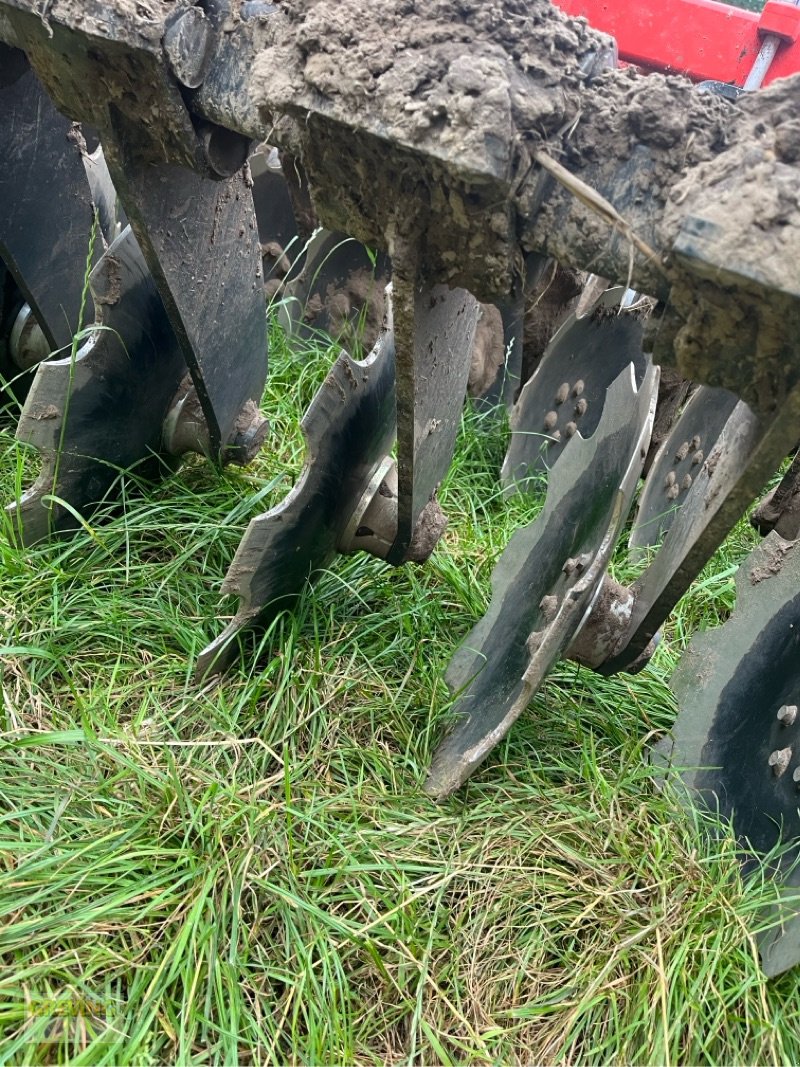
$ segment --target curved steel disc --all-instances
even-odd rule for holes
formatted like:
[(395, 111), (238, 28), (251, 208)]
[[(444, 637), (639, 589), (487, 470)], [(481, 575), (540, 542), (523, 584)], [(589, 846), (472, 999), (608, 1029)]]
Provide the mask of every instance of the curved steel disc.
[(0, 241), (0, 253), (54, 350), (70, 344), (77, 323), (93, 218), (93, 206), (79, 142), (71, 122), (56, 110), (32, 70), (28, 68), (12, 83), (0, 85)]
[(501, 472), (501, 480), (508, 494), (526, 490), (535, 476), (553, 468), (572, 435), (579, 431), (584, 438), (590, 437), (599, 425), (607, 388), (628, 364), (633, 364), (637, 383), (642, 382), (647, 362), (642, 350), (642, 339), (645, 316), (640, 308), (621, 309), (620, 302), (627, 290), (616, 286), (600, 296), (591, 314), (581, 317), (573, 312), (556, 332), (535, 372), (523, 389), (511, 416), (511, 441)]
[(24, 298), (13, 277), (0, 259), (0, 411), (12, 410), (23, 401), (30, 384), (31, 374), (20, 371), (11, 355), (11, 337), (17, 317), (24, 306)]
[(798, 451), (777, 486), (767, 494), (751, 515), (751, 523), (763, 536), (774, 529), (787, 540), (795, 540), (800, 534), (800, 451)]
[(492, 575), (492, 600), (488, 611), (457, 650), (446, 676), (452, 690), (461, 691), (454, 705), (456, 725), (437, 750), (424, 789), (436, 799), (443, 799), (461, 785), (503, 738), (578, 631), (598, 591), (615, 544), (623, 527), (645, 456), (655, 405), (658, 371), (650, 365), (637, 391), (633, 365), (627, 366), (609, 388), (600, 421), (591, 439), (576, 433), (552, 475), (544, 509), (533, 523), (515, 532)]
[(706, 456), (710, 456), (726, 424), (737, 408), (738, 398), (726, 390), (701, 386), (692, 396), (656, 455), (644, 485), (629, 542), (634, 558), (641, 557), (643, 549), (660, 544), (666, 536), (676, 515), (691, 492)]
[(319, 229), (308, 244), (302, 273), (286, 285), (281, 306), (281, 320), (288, 332), (306, 338), (322, 332), (342, 343), (356, 341), (368, 350), (377, 340), (384, 314), (384, 293), (391, 274), (389, 260), (383, 253), (374, 260), (363, 245), (349, 237)]
[(102, 147), (98, 145), (93, 152), (83, 155), (83, 161), (94, 205), (97, 212), (99, 225), (107, 245), (111, 244), (122, 232), (127, 224), (124, 211), (119, 201), (102, 151)]
[(164, 416), (187, 369), (156, 289), (129, 226), (112, 244), (91, 273), (90, 284), (101, 327), (83, 345), (72, 364), (70, 357), (40, 363), (24, 406), (17, 432), (18, 440), (34, 445), (42, 454), (42, 471), (34, 486), (9, 508), (23, 544), (30, 544), (54, 532), (73, 530), (80, 525), (70, 510), (47, 497), (58, 497), (81, 515), (101, 501), (120, 471), (159, 455)]
[(305, 258), (304, 242), (300, 239), (289, 189), (279, 161), (277, 151), (263, 146), (249, 160), (253, 184), (253, 199), (261, 247), (265, 286), (269, 295), (279, 282), (296, 275), (301, 271)]
[[(670, 682), (680, 709), (674, 728), (672, 745), (661, 746), (693, 797), (732, 820), (738, 838), (751, 854), (745, 861), (749, 866), (758, 861), (755, 854), (767, 852), (780, 840), (800, 839), (800, 651), (800, 545), (771, 533), (742, 564), (736, 576), (736, 610), (722, 628), (695, 635)], [(785, 911), (758, 940), (763, 968), (768, 975), (777, 975), (800, 960), (800, 911), (787, 903)], [(800, 868), (789, 869), (798, 857), (798, 842), (783, 858), (774, 876), (792, 890), (800, 887)]]
[(771, 423), (761, 420), (740, 400), (718, 436), (714, 448), (699, 467), (690, 492), (675, 515), (670, 532), (643, 573), (633, 584), (634, 602), (628, 626), (627, 641), (622, 650), (598, 668), (603, 675), (625, 670), (640, 657), (674, 606), (717, 549), (786, 452), (788, 433), (796, 439), (796, 420), (790, 407), (784, 412), (779, 409)]
[(395, 436), (395, 376), (393, 332), (389, 321), (369, 358), (359, 363), (342, 351), (304, 416), (302, 427), (307, 443), (306, 461), (301, 477), (289, 495), (275, 508), (250, 522), (223, 583), (222, 593), (239, 595), (239, 609), (224, 631), (200, 653), (197, 665), (198, 678), (224, 669), (235, 656), (237, 635), (246, 628), (265, 626), (298, 598), (312, 573), (325, 567), (335, 558), (339, 541), (379, 462), (391, 451)]
[(404, 562), (414, 541), (420, 519), (435, 497), (452, 461), (465, 398), (475, 331), (480, 311), (477, 301), (467, 290), (442, 285), (428, 286), (418, 277), (416, 258), (401, 249), (395, 251), (393, 283), (393, 307), (396, 347), (397, 415), (398, 520), (395, 540), (386, 558), (393, 566)]
[(249, 170), (243, 169), (227, 178), (214, 180), (185, 167), (148, 161), (137, 153), (128, 120), (113, 109), (116, 133), (104, 133), (104, 153), (116, 188), (156, 284), (191, 375), (207, 427), (209, 460), (222, 465), (236, 453), (237, 427), (244, 409), (260, 403), (267, 375), (267, 324), (262, 275), (262, 263)]

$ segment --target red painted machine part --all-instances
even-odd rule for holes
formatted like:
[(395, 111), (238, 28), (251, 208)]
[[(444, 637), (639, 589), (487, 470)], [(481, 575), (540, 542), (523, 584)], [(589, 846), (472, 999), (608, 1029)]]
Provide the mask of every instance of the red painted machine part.
[[(649, 69), (686, 74), (694, 80), (713, 79), (742, 86), (762, 43), (759, 27), (761, 15), (710, 0), (566, 0), (553, 1), (571, 16), (585, 16), (590, 25), (615, 37), (618, 43), (620, 60)], [(800, 39), (780, 45), (764, 81), (765, 85), (773, 80), (800, 71)], [(787, 7), (790, 21), (798, 9), (789, 4), (780, 4)], [(777, 0), (768, 5), (773, 11)]]

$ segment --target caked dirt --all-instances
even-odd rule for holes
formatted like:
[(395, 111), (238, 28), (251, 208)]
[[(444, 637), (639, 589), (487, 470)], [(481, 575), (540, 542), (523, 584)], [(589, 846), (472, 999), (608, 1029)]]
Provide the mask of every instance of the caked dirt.
[(559, 123), (576, 104), (575, 92), (586, 77), (581, 68), (592, 66), (597, 49), (609, 53), (610, 39), (588, 29), (584, 21), (571, 22), (548, 4), (518, 0), (381, 0), (284, 0), (278, 5), (286, 20), (276, 35), (276, 45), (261, 55), (254, 74), (262, 108), (277, 114), (313, 107), (350, 126), (374, 131), (398, 144), (426, 146), (431, 154), (446, 157), (456, 152), (479, 172), (495, 169), (502, 174), (510, 155), (513, 128), (528, 118)]
[(304, 317), (305, 321), (313, 326), (321, 314), (327, 331), (351, 352), (370, 352), (377, 341), (384, 321), (386, 278), (377, 278), (371, 270), (361, 268), (350, 272), (339, 286), (331, 283), (326, 286), (324, 294), (314, 291), (308, 300)]
[[(272, 44), (256, 59), (251, 86), (265, 123), (290, 146), (300, 145), (318, 212), (324, 224), (386, 247), (397, 258), (398, 236), (421, 248), (423, 269), (454, 285), (468, 276), (474, 295), (507, 293), (518, 252), (511, 194), (530, 164), (519, 139), (519, 128), (537, 125), (543, 135), (558, 130), (579, 108), (579, 92), (589, 69), (611, 58), (609, 39), (563, 17), (547, 4), (484, 0), (386, 0), (378, 5), (371, 0), (288, 0), (281, 4)], [(289, 131), (283, 116), (299, 120)]]
[(480, 397), (485, 395), (496, 381), (499, 372), (505, 361), (505, 351), (504, 328), (501, 314), (496, 306), (482, 303), (473, 341), (468, 382), (468, 394), (473, 397)]
[[(800, 77), (784, 80), (734, 104), (698, 90), (685, 79), (612, 69), (610, 39), (563, 15), (544, 0), (292, 0), (281, 0), (271, 43), (256, 59), (251, 85), (265, 125), (302, 155), (319, 215), (327, 224), (406, 257), (417, 256), (419, 273), (433, 280), (466, 286), (483, 301), (506, 295), (524, 253), (542, 252), (575, 269), (587, 269), (669, 301), (671, 314), (660, 324), (659, 358), (672, 357), (683, 375), (736, 389), (762, 410), (770, 409), (792, 384), (793, 345), (800, 331), (796, 297), (800, 294), (800, 121), (796, 116)], [(543, 168), (543, 156), (563, 165), (574, 178), (568, 182)]]

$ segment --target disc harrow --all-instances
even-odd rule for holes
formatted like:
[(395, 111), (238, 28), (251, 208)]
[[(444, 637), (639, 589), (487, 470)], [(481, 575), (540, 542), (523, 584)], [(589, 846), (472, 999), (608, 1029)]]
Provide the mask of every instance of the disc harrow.
[[(267, 375), (267, 306), (277, 309), (290, 335), (302, 342), (321, 329), (339, 350), (303, 421), (307, 461), (287, 498), (251, 521), (222, 585), (240, 600), (233, 618), (197, 658), (197, 678), (218, 674), (236, 658), (240, 634), (271, 623), (338, 554), (365, 551), (395, 565), (427, 560), (447, 526), (437, 495), (451, 463), (466, 393), (487, 410), (510, 410), (512, 437), (501, 477), (507, 493), (531, 488), (535, 475), (548, 477), (546, 502), (536, 520), (513, 536), (493, 571), (491, 606), (454, 655), (446, 678), (455, 696), (452, 728), (437, 750), (424, 789), (442, 801), (485, 762), (562, 657), (604, 674), (643, 668), (672, 609), (796, 444), (800, 403), (800, 202), (800, 129), (796, 117), (800, 45), (765, 13), (761, 33), (742, 12), (742, 41), (753, 30), (752, 75), (714, 63), (690, 71), (697, 82), (619, 67), (613, 39), (540, 0), (446, 0), (430, 5), (365, 1), (113, 0), (0, 0), (0, 287), (0, 374), (7, 399), (25, 400), (16, 434), (42, 453), (43, 473), (11, 510), (17, 535), (26, 543), (75, 530), (127, 470), (154, 477), (194, 450), (214, 464), (246, 463), (270, 444), (268, 418), (259, 407)], [(719, 806), (753, 855), (796, 833), (795, 771), (798, 460), (757, 514), (768, 536), (737, 578), (739, 602), (722, 641), (698, 638), (674, 681), (681, 706), (671, 755), (695, 801)], [(644, 570), (628, 588), (607, 573), (646, 470), (629, 544)], [(774, 974), (800, 959), (799, 918), (791, 913), (783, 935), (762, 945), (766, 970)], [(772, 60), (791, 78), (745, 94), (736, 86), (768, 83)], [(671, 66), (623, 50), (622, 58), (653, 68)], [(719, 6), (729, 32), (738, 17)]]

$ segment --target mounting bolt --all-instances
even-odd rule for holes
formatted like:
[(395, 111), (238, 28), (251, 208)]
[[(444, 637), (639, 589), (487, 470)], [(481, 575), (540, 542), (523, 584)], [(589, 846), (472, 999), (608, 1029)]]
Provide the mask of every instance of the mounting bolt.
[(204, 82), (216, 45), (216, 34), (212, 25), (200, 7), (190, 7), (179, 14), (166, 28), (163, 39), (163, 47), (172, 73), (183, 86), (190, 89), (198, 88)]
[(555, 398), (556, 405), (561, 405), (567, 400), (570, 390), (569, 384), (565, 382), (561, 385), (557, 391)]
[(768, 764), (772, 769), (774, 777), (781, 777), (787, 769), (792, 757), (792, 751), (791, 747), (787, 747), (780, 750), (776, 750), (771, 753), (768, 759)]
[(681, 462), (686, 459), (689, 452), (690, 447), (690, 443), (686, 440), (680, 447), (677, 452), (675, 456), (675, 462)]
[(670, 471), (667, 475), (665, 481), (665, 487), (668, 489), (673, 486), (676, 482), (676, 475), (674, 471)]
[(791, 705), (783, 705), (777, 713), (777, 719), (783, 726), (790, 726), (795, 722), (798, 710), (797, 706)]
[(575, 570), (577, 566), (577, 562), (574, 558), (570, 557), (564, 562), (562, 568), (562, 572), (568, 576), (572, 574)]
[(693, 452), (699, 449), (701, 442), (701, 438), (699, 434), (695, 434), (692, 439), (690, 443), (690, 448)]
[(557, 413), (553, 410), (546, 413), (544, 421), (544, 427), (545, 431), (549, 432), (556, 428), (558, 418)]
[(704, 454), (702, 450), (699, 450), (694, 453), (692, 460), (692, 464), (693, 466), (701, 464), (704, 458)]
[(566, 424), (565, 429), (565, 433), (567, 438), (571, 438), (577, 431), (577, 424), (573, 421), (571, 421)]
[(693, 480), (691, 475), (687, 473), (682, 480), (681, 485), (681, 489), (685, 491), (691, 488), (692, 482)]
[(800, 767), (794, 769), (793, 776), (793, 780), (799, 790), (800, 788)]
[(577, 402), (575, 406), (574, 413), (576, 417), (580, 417), (584, 415), (588, 407), (588, 402), (585, 397), (581, 397)]
[(578, 379), (573, 387), (572, 392), (573, 397), (580, 397), (584, 391), (585, 385), (584, 381), (582, 379)]
[(680, 491), (677, 484), (673, 484), (666, 490), (666, 495), (668, 500), (675, 500), (678, 496)]

